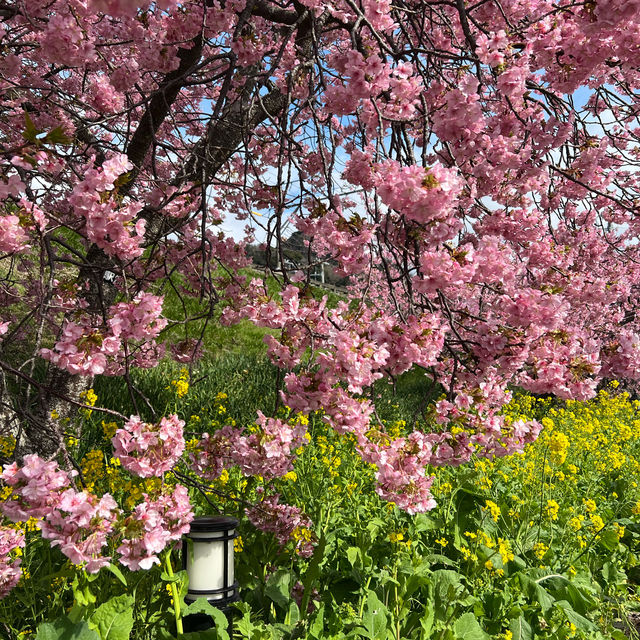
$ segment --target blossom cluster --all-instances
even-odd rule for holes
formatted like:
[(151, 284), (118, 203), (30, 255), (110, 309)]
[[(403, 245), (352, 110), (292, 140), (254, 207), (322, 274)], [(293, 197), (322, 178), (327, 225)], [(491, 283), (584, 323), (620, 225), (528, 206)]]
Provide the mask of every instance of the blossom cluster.
[(364, 459), (376, 465), (376, 479), (377, 483), (376, 492), (384, 499), (394, 503), (400, 508), (411, 514), (431, 510), (436, 503), (431, 494), (430, 488), (434, 478), (425, 475), (425, 468), (431, 459), (431, 444), (428, 436), (414, 432), (406, 438), (399, 437), (393, 440), (388, 444), (373, 450)]
[[(127, 517), (108, 492), (99, 497), (87, 490), (76, 490), (72, 484), (73, 475), (59, 469), (55, 462), (45, 461), (34, 453), (26, 456), (21, 467), (14, 463), (5, 467), (0, 477), (10, 490), (0, 509), (4, 515), (15, 522), (23, 522), (33, 518), (43, 538), (47, 539), (75, 564), (83, 566), (88, 573), (95, 573), (113, 561), (108, 549), (113, 540), (119, 542), (117, 549), (120, 563), (134, 570), (148, 568), (158, 561), (157, 555), (171, 542), (177, 540), (188, 531), (193, 514), (187, 488), (181, 485), (164, 489), (155, 497), (146, 493), (142, 494), (142, 499)], [(9, 551), (24, 544), (23, 538), (4, 529), (0, 535), (0, 563), (4, 596), (16, 584), (14, 579), (19, 562), (10, 558)]]
[(83, 180), (77, 184), (68, 199), (68, 205), (76, 215), (81, 215), (85, 219), (87, 238), (109, 254), (124, 259), (132, 259), (142, 254), (141, 242), (144, 238), (145, 224), (144, 218), (134, 221), (141, 207), (138, 203), (118, 204), (112, 199), (104, 195), (114, 192), (116, 180), (134, 167), (124, 154), (117, 154), (105, 161), (100, 168), (93, 168), (93, 157), (85, 168)]
[(124, 371), (124, 361), (128, 356), (132, 365), (149, 368), (156, 365), (163, 351), (154, 340), (166, 325), (168, 321), (161, 317), (163, 298), (143, 291), (130, 302), (117, 303), (111, 307), (106, 327), (94, 327), (95, 318), (89, 315), (83, 315), (79, 321), (68, 320), (64, 323), (60, 336), (52, 349), (45, 348), (41, 350), (41, 356), (57, 366), (74, 374), (93, 375), (103, 374), (118, 375)]
[(260, 502), (248, 509), (246, 513), (248, 519), (254, 526), (262, 531), (274, 534), (281, 547), (294, 540), (295, 552), (302, 557), (310, 557), (313, 552), (314, 544), (311, 535), (306, 534), (310, 531), (312, 524), (299, 507), (280, 503), (280, 495), (272, 495), (266, 497)]
[(193, 516), (187, 488), (181, 485), (176, 485), (172, 492), (168, 490), (164, 492), (155, 501), (147, 494), (143, 494), (143, 501), (135, 507), (132, 513), (123, 523), (123, 539), (117, 551), (120, 555), (120, 562), (131, 570), (148, 569), (154, 564), (159, 563), (158, 555), (169, 543), (180, 540), (182, 536), (189, 531)]
[(131, 416), (121, 429), (117, 430), (112, 440), (114, 451), (114, 456), (119, 459), (123, 467), (132, 473), (143, 478), (154, 476), (160, 476), (174, 467), (180, 458), (185, 447), (183, 432), (184, 422), (174, 415), (162, 418), (157, 424), (146, 423), (137, 416)]
[(21, 576), (21, 558), (11, 554), (17, 549), (22, 549), (25, 544), (24, 532), (10, 527), (0, 527), (0, 599), (5, 597), (17, 584)]
[(300, 423), (289, 424), (277, 418), (268, 418), (259, 412), (254, 431), (246, 436), (242, 430), (230, 426), (226, 426), (211, 435), (205, 432), (190, 454), (190, 463), (193, 470), (206, 479), (217, 479), (224, 469), (236, 464), (245, 476), (260, 476), (267, 480), (283, 476), (292, 469), (297, 449), (308, 442), (305, 438), (306, 428)]
[(64, 554), (77, 564), (85, 563), (88, 571), (93, 573), (110, 562), (110, 558), (102, 555), (103, 549), (119, 515), (119, 509), (111, 496), (106, 494), (99, 498), (85, 491), (76, 491), (71, 485), (71, 479), (65, 471), (60, 470), (55, 462), (46, 462), (36, 455), (32, 454), (25, 457), (23, 465), (19, 467), (16, 463), (5, 467), (0, 477), (12, 490), (10, 498), (2, 503), (0, 507), (4, 515), (16, 522), (36, 518), (43, 537), (50, 540), (52, 545), (59, 546)]

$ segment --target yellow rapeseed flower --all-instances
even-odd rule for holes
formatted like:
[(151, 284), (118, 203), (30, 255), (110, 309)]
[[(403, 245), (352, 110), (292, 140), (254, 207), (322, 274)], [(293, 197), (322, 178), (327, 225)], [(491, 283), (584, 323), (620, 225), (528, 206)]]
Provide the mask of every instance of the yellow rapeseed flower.
[(178, 378), (171, 381), (169, 388), (173, 386), (175, 394), (179, 399), (187, 395), (189, 388), (189, 370), (183, 367), (180, 371)]
[(486, 500), (484, 508), (489, 511), (491, 517), (496, 523), (501, 514), (501, 510), (499, 506), (494, 502), (490, 500)]
[(108, 422), (102, 421), (101, 425), (104, 435), (108, 439), (112, 439), (115, 433), (118, 428), (117, 422)]
[(568, 450), (570, 445), (570, 441), (564, 433), (556, 431), (551, 436), (549, 443), (549, 449), (551, 462), (558, 465), (564, 463), (566, 459)]
[(554, 521), (558, 519), (559, 505), (557, 501), (553, 500), (547, 500), (545, 511), (546, 516), (550, 519)]

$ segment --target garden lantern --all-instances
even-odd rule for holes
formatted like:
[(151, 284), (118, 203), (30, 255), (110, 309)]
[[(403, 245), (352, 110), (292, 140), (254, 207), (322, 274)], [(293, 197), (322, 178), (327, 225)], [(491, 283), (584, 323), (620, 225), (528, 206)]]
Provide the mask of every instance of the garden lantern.
[(192, 521), (190, 531), (183, 539), (182, 560), (183, 568), (187, 571), (189, 586), (186, 601), (191, 602), (203, 597), (216, 607), (223, 608), (238, 599), (238, 584), (234, 578), (234, 539), (237, 535), (238, 519), (226, 516), (207, 516), (196, 518)]

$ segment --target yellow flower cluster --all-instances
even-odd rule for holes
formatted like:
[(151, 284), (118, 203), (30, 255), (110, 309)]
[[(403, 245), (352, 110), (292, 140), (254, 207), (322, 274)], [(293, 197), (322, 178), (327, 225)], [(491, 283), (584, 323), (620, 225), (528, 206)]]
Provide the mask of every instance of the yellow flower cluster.
[(15, 449), (16, 443), (16, 439), (12, 434), (7, 436), (0, 437), (0, 457), (9, 458), (13, 453)]
[(101, 424), (103, 432), (105, 438), (110, 440), (114, 436), (116, 431), (118, 428), (118, 424), (115, 422), (108, 422), (102, 421)]
[(533, 545), (533, 550), (536, 556), (539, 560), (543, 559), (549, 549), (549, 546), (541, 542), (538, 542)]
[[(93, 407), (96, 403), (98, 399), (96, 394), (92, 388), (87, 390), (80, 393), (80, 400), (86, 405)], [(81, 409), (80, 412), (88, 418), (92, 415), (92, 410), (88, 409)]]
[(546, 517), (553, 521), (557, 520), (560, 507), (557, 501), (551, 499), (547, 501), (545, 509), (545, 513)]
[(399, 531), (389, 533), (388, 537), (389, 541), (397, 545), (402, 545), (410, 549), (412, 542), (410, 539), (405, 538), (404, 532)]
[(90, 450), (84, 457), (81, 462), (81, 466), (82, 476), (84, 480), (86, 489), (91, 492), (96, 492), (96, 486), (105, 477), (104, 456), (103, 451), (97, 450)]
[[(640, 514), (640, 402), (631, 400), (627, 394), (618, 392), (615, 383), (588, 402), (561, 401), (515, 393), (514, 398), (503, 410), (508, 423), (518, 420), (540, 420), (543, 428), (537, 441), (527, 446), (522, 453), (500, 458), (475, 460), (473, 470), (436, 468), (433, 492), (439, 503), (442, 516), (449, 517), (461, 472), (465, 482), (473, 482), (473, 494), (482, 496), (481, 509), (477, 510), (479, 530), (466, 531), (453, 544), (465, 563), (473, 565), (473, 570), (493, 581), (503, 575), (500, 569), (516, 555), (530, 566), (548, 566), (569, 576), (590, 572), (594, 557), (598, 555), (610, 558), (618, 543), (621, 554), (630, 537), (627, 522)], [(439, 538), (431, 543), (440, 546), (446, 538), (439, 533)], [(632, 566), (638, 561), (630, 554)]]
[[(570, 444), (569, 440), (563, 432), (555, 431), (549, 439), (549, 446), (550, 458), (552, 462), (557, 465), (560, 465), (565, 462)], [(549, 419), (544, 419), (544, 421)]]
[(177, 398), (182, 398), (188, 394), (189, 388), (189, 372), (187, 368), (182, 368), (177, 379), (173, 379), (170, 384), (167, 388), (169, 389), (173, 387), (174, 392)]
[(485, 508), (489, 513), (494, 522), (497, 522), (501, 514), (501, 510), (499, 506), (494, 502), (490, 500), (486, 500)]

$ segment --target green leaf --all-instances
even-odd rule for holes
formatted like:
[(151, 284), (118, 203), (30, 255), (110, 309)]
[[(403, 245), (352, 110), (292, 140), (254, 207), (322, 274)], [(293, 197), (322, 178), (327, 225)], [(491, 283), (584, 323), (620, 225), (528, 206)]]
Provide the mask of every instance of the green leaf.
[(568, 580), (557, 576), (546, 583), (548, 591), (553, 595), (556, 600), (567, 600), (571, 605), (573, 609), (582, 615), (597, 608), (599, 604), (592, 595), (578, 588)]
[(523, 616), (519, 616), (518, 618), (513, 618), (510, 623), (510, 630), (512, 634), (512, 640), (533, 640), (534, 637), (532, 632), (532, 628)]
[(357, 567), (355, 565), (362, 566), (361, 557), (361, 550), (357, 547), (349, 547), (347, 550), (347, 558), (352, 567)]
[(230, 640), (227, 630), (229, 623), (224, 613), (219, 609), (213, 607), (213, 616), (215, 625), (215, 629), (217, 636), (217, 640)]
[(433, 565), (456, 566), (456, 562), (448, 557), (444, 555), (440, 554), (430, 554), (426, 559), (430, 565)]
[[(205, 598), (201, 597), (194, 602), (187, 606), (182, 611), (182, 615), (185, 616), (199, 613), (208, 615), (213, 618), (218, 640), (229, 640), (229, 636), (227, 631), (228, 623), (228, 619), (222, 611), (214, 606)], [(211, 638), (211, 632), (208, 630), (206, 638)], [(188, 639), (188, 633), (184, 637)]]
[(23, 138), (29, 142), (36, 143), (38, 133), (39, 133), (27, 111), (25, 111), (25, 129), (22, 134)]
[(106, 569), (116, 576), (125, 587), (127, 587), (127, 582), (121, 570), (117, 566), (113, 564), (106, 565)]
[(605, 562), (602, 569), (602, 574), (606, 581), (610, 584), (618, 584), (623, 583), (626, 577), (624, 572), (619, 571), (615, 564), (611, 562)]
[(289, 601), (289, 607), (287, 615), (285, 619), (285, 623), (293, 625), (297, 624), (300, 619), (300, 611), (298, 606), (295, 601)]
[(424, 613), (420, 621), (422, 632), (421, 638), (422, 637), (426, 638), (431, 637), (431, 631), (432, 631), (435, 618), (435, 609), (427, 603)]
[(570, 603), (564, 600), (556, 602), (556, 608), (562, 610), (568, 622), (575, 624), (576, 628), (582, 631), (596, 631), (597, 629), (596, 625), (586, 618), (575, 611), (572, 607)]
[(47, 133), (44, 139), (45, 142), (51, 144), (56, 144), (66, 146), (71, 144), (72, 140), (64, 133), (64, 129), (60, 126), (58, 126), (51, 130)]
[(291, 585), (291, 575), (288, 569), (277, 569), (269, 578), (265, 590), (265, 595), (284, 609), (287, 610), (290, 599)]
[(374, 591), (369, 591), (367, 595), (367, 601), (362, 621), (367, 633), (366, 637), (372, 640), (385, 640), (386, 636), (387, 619), (388, 611), (384, 604), (380, 600)]
[(474, 614), (469, 612), (462, 615), (454, 624), (454, 628), (455, 638), (459, 640), (487, 640), (490, 638), (481, 628)]
[(36, 636), (36, 640), (101, 640), (96, 632), (90, 629), (85, 621), (74, 623), (66, 616), (55, 621), (55, 622), (41, 624), (38, 628)]
[(524, 592), (530, 599), (539, 603), (545, 617), (547, 616), (553, 606), (555, 600), (553, 596), (547, 592), (547, 590), (534, 580), (523, 574), (519, 574), (519, 578)]
[(302, 579), (303, 587), (303, 597), (301, 605), (301, 612), (304, 619), (307, 614), (307, 610), (312, 590), (314, 584), (320, 576), (320, 565), (324, 558), (324, 553), (326, 546), (326, 537), (323, 533), (319, 540), (307, 569)]
[(449, 605), (456, 601), (464, 589), (460, 581), (461, 575), (452, 570), (441, 569), (433, 572), (432, 577), (432, 583), (434, 594), (434, 600), (437, 613), (444, 618)]
[(181, 577), (177, 574), (170, 575), (167, 573), (163, 571), (160, 577), (163, 582), (172, 583), (174, 583), (180, 581)]
[(246, 611), (241, 619), (237, 622), (236, 627), (237, 631), (242, 634), (242, 637), (249, 638), (251, 637), (254, 629), (256, 628), (250, 618), (250, 612)]
[(442, 528), (442, 522), (436, 520), (432, 517), (424, 513), (421, 513), (414, 516), (413, 524), (416, 532), (438, 530)]
[(618, 549), (619, 545), (619, 540), (617, 532), (610, 530), (606, 530), (600, 534), (599, 540), (600, 544), (610, 551), (614, 551)]
[(202, 613), (213, 616), (215, 608), (206, 598), (202, 597), (182, 609), (183, 616), (200, 613)]
[(113, 597), (96, 609), (90, 619), (91, 624), (98, 630), (101, 640), (129, 640), (130, 635), (133, 625), (133, 608), (134, 598), (126, 593), (122, 595)]
[(318, 640), (322, 638), (324, 630), (324, 604), (321, 604), (313, 620), (309, 626), (309, 637)]

